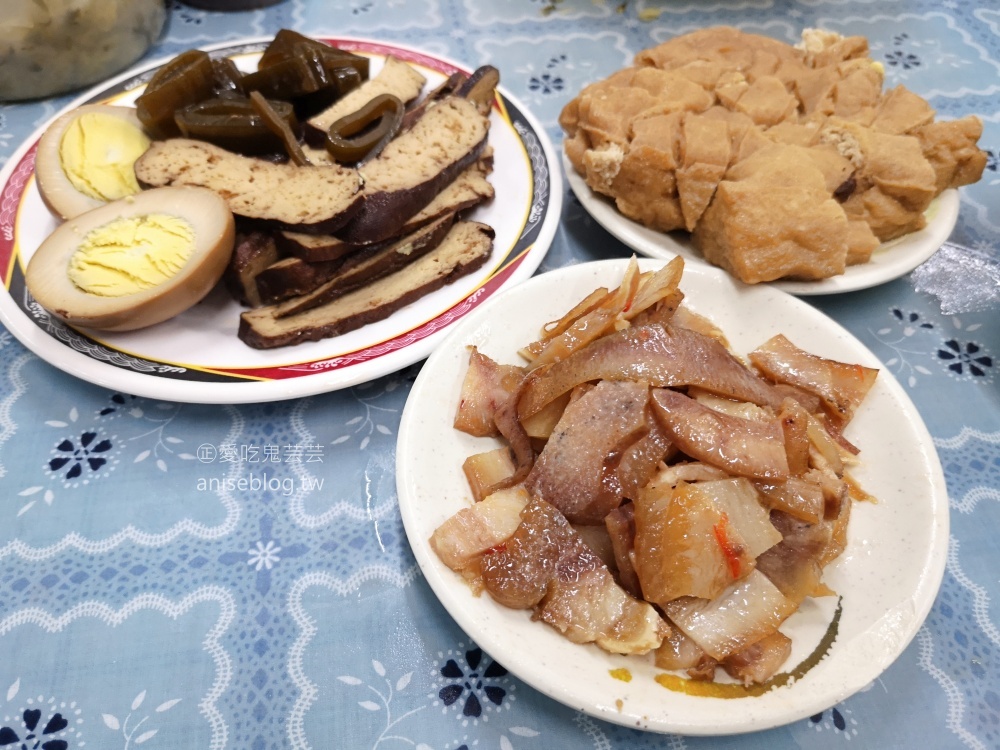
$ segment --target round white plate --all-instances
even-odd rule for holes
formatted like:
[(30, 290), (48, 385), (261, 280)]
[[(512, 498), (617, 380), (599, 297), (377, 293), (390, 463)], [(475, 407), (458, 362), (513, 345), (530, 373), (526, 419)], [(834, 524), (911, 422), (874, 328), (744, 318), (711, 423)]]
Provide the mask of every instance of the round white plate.
[[(617, 285), (628, 261), (613, 260), (583, 264), (542, 274), (492, 300), (459, 323), (421, 369), (404, 408), (397, 445), (397, 490), (403, 522), (414, 554), (431, 588), (462, 629), (495, 659), (535, 688), (571, 707), (608, 721), (651, 731), (690, 734), (725, 734), (765, 729), (815, 715), (868, 685), (903, 651), (927, 615), (943, 577), (949, 524), (946, 487), (932, 440), (911, 401), (889, 372), (883, 370), (846, 433), (860, 449), (861, 464), (853, 474), (879, 501), (854, 503), (845, 553), (827, 568), (825, 580), (840, 596), (809, 600), (781, 628), (793, 640), (793, 652), (782, 671), (798, 677), (755, 696), (730, 683), (717, 697), (686, 693), (706, 683), (691, 683), (656, 668), (651, 658), (614, 656), (594, 646), (575, 645), (548, 626), (531, 620), (529, 611), (506, 609), (484, 594), (476, 597), (461, 578), (441, 563), (427, 542), (439, 524), (472, 501), (460, 466), (467, 456), (496, 446), (493, 440), (472, 437), (451, 428), (471, 344), (501, 363), (521, 364), (515, 351), (537, 336), (543, 323), (558, 318), (595, 287)], [(718, 323), (738, 353), (745, 354), (779, 332), (806, 350), (843, 361), (881, 367), (874, 355), (844, 329), (803, 301), (767, 286), (746, 287), (714, 268), (687, 267), (681, 285), (690, 307)], [(662, 261), (642, 260), (643, 269), (658, 267)]]
[[(885, 243), (876, 249), (868, 263), (851, 266), (841, 275), (817, 281), (781, 280), (767, 283), (774, 287), (798, 296), (844, 293), (868, 288), (894, 280), (908, 273), (929, 258), (950, 235), (957, 221), (960, 203), (957, 189), (948, 189), (934, 199), (925, 213), (927, 224), (925, 228)], [(652, 230), (622, 215), (608, 199), (592, 191), (563, 154), (562, 162), (570, 187), (587, 212), (605, 229), (631, 249), (647, 257), (669, 260), (678, 255), (689, 261), (708, 265), (701, 254), (695, 249), (687, 232), (680, 231), (668, 233)]]
[[(52, 319), (25, 291), (23, 272), (29, 258), (58, 222), (40, 200), (33, 174), (35, 153), (43, 126), (16, 152), (0, 175), (0, 271), (5, 285), (0, 294), (0, 320), (25, 346), (53, 365), (93, 383), (130, 394), (184, 402), (237, 403), (267, 401), (304, 396), (346, 387), (391, 373), (427, 356), (454, 322), (499, 291), (531, 276), (550, 246), (561, 213), (562, 185), (556, 155), (544, 130), (516, 100), (500, 88), (491, 117), (490, 143), (494, 151), (495, 200), (470, 212), (469, 218), (489, 224), (496, 230), (493, 254), (483, 268), (417, 301), (384, 320), (334, 338), (271, 350), (253, 350), (237, 338), (240, 307), (220, 288), (199, 305), (169, 321), (141, 331), (113, 334), (74, 329)], [(471, 69), (415, 49), (358, 39), (326, 40), (371, 58), (371, 74), (375, 75), (387, 55), (398, 56), (423, 72), (431, 89), (453, 71)], [(98, 101), (130, 105), (162, 61), (116, 78), (86, 94), (67, 108)], [(269, 39), (262, 38), (206, 47), (213, 55), (231, 56), (243, 70), (252, 70)]]

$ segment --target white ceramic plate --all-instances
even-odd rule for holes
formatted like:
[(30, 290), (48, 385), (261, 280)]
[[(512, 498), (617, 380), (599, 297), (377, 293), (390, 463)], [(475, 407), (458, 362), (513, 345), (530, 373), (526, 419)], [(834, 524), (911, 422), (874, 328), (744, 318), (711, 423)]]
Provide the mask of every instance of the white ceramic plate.
[[(774, 287), (799, 296), (843, 293), (868, 288), (894, 280), (908, 273), (929, 258), (950, 235), (957, 221), (960, 203), (957, 189), (948, 189), (936, 198), (925, 213), (928, 221), (926, 228), (882, 244), (867, 263), (848, 267), (844, 274), (817, 281), (782, 280), (768, 283)], [(647, 257), (669, 260), (678, 255), (700, 264), (707, 263), (692, 245), (689, 234), (681, 231), (669, 233), (655, 231), (623, 216), (609, 200), (593, 192), (563, 154), (562, 161), (569, 185), (585, 209), (601, 226), (631, 249)]]
[[(492, 440), (472, 438), (451, 426), (471, 344), (500, 362), (518, 364), (516, 349), (537, 337), (542, 323), (556, 319), (596, 287), (618, 284), (627, 262), (615, 260), (573, 266), (538, 276), (494, 299), (465, 318), (423, 366), (403, 411), (397, 447), (397, 491), (404, 525), (418, 563), (433, 591), (464, 631), (490, 655), (535, 688), (573, 708), (611, 722), (652, 731), (688, 734), (725, 734), (766, 729), (817, 714), (869, 684), (904, 650), (928, 613), (943, 576), (948, 535), (948, 506), (943, 474), (930, 436), (910, 400), (888, 371), (883, 370), (846, 434), (861, 450), (861, 465), (854, 475), (879, 503), (854, 503), (845, 553), (826, 569), (825, 581), (841, 595), (808, 601), (781, 629), (793, 639), (793, 652), (783, 670), (798, 677), (759, 695), (750, 695), (735, 685), (718, 689), (718, 697), (685, 693), (705, 683), (690, 683), (656, 669), (650, 658), (611, 656), (595, 646), (574, 645), (550, 627), (530, 620), (530, 612), (505, 609), (485, 594), (478, 597), (431, 550), (427, 540), (441, 522), (472, 501), (460, 465), (467, 455), (492, 448)], [(716, 269), (688, 266), (681, 285), (690, 307), (717, 322), (738, 352), (746, 353), (780, 331), (803, 348), (828, 357), (880, 368), (879, 360), (842, 327), (797, 298), (766, 286), (746, 287)], [(628, 669), (630, 682), (614, 678), (613, 669)], [(661, 261), (642, 260), (643, 269), (658, 267)], [(672, 690), (656, 681), (657, 676), (674, 686)], [(823, 639), (836, 634), (831, 647)]]
[[(0, 269), (5, 289), (0, 291), (0, 320), (22, 343), (51, 364), (98, 385), (136, 395), (188, 402), (233, 403), (279, 400), (343, 388), (393, 372), (427, 356), (450, 325), (498, 291), (531, 276), (549, 248), (560, 216), (562, 196), (561, 174), (549, 138), (529, 113), (501, 88), (491, 118), (490, 142), (494, 150), (495, 199), (469, 215), (496, 228), (493, 256), (482, 269), (423, 298), (383, 320), (335, 338), (267, 351), (251, 349), (237, 338), (240, 307), (220, 288), (195, 308), (163, 324), (128, 334), (110, 334), (74, 329), (55, 321), (30, 298), (24, 287), (23, 272), (29, 258), (57, 223), (40, 199), (32, 173), (40, 128), (15, 154), (0, 174)], [(327, 40), (371, 58), (371, 75), (376, 73), (387, 55), (395, 55), (415, 66), (427, 77), (429, 89), (454, 71), (471, 69), (418, 50), (359, 39)], [(100, 101), (130, 105), (153, 73), (165, 60), (135, 72), (127, 73), (95, 89), (70, 106)], [(269, 38), (206, 47), (214, 55), (232, 56), (243, 70), (252, 70)]]

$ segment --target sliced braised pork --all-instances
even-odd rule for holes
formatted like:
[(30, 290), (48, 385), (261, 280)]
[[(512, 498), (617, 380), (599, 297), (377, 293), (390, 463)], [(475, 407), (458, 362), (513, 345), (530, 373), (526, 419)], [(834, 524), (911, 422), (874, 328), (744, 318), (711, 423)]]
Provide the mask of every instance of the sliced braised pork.
[(784, 336), (779, 334), (749, 354), (750, 361), (767, 377), (778, 383), (787, 383), (818, 395), (829, 413), (841, 424), (849, 422), (857, 408), (875, 381), (878, 370), (857, 364), (843, 363), (813, 355), (797, 347)]
[(501, 544), (510, 537), (521, 523), (520, 514), (528, 500), (528, 495), (520, 486), (492, 494), (480, 502), (459, 511), (439, 526), (430, 538), (429, 543), (440, 559), (450, 568), (457, 571), (464, 571), (486, 551)]
[(741, 681), (745, 685), (765, 682), (773, 676), (785, 662), (791, 653), (792, 643), (790, 638), (778, 631), (725, 658), (721, 665), (730, 676)]
[(695, 385), (722, 396), (778, 408), (783, 400), (772, 386), (752, 372), (717, 341), (698, 332), (675, 326), (648, 325), (632, 327), (604, 336), (545, 370), (526, 390), (517, 408), (522, 419), (533, 414), (557, 397), (584, 382), (600, 380), (643, 380), (655, 387), (671, 387)]
[(657, 648), (670, 628), (652, 606), (634, 598), (621, 588), (597, 554), (588, 546), (557, 509), (540, 499), (532, 498), (521, 513), (521, 524), (505, 543), (483, 555), (480, 565), (483, 585), (498, 602), (514, 608), (532, 608), (536, 618), (548, 623), (575, 643), (594, 643), (611, 653), (642, 654)]
[(703, 405), (682, 393), (668, 389), (653, 389), (651, 399), (657, 417), (672, 442), (682, 452), (690, 457), (721, 468), (734, 475), (764, 480), (782, 481), (790, 475), (781, 423), (776, 419), (748, 419), (723, 413)]
[(781, 534), (774, 528), (751, 483), (742, 477), (645, 490), (633, 504), (635, 515), (635, 567), (645, 599), (663, 606), (679, 597), (690, 596), (712, 600), (735, 581), (745, 578), (755, 567), (757, 556), (782, 540)]
[(453, 424), (454, 428), (477, 437), (496, 436), (499, 432), (494, 421), (494, 415), (500, 407), (516, 390), (524, 376), (523, 369), (513, 365), (500, 364), (480, 352), (474, 346), (470, 348), (468, 366), (463, 381), (458, 407)]
[(649, 390), (644, 383), (603, 381), (569, 404), (526, 479), (526, 487), (534, 494), (555, 506), (573, 523), (602, 523), (605, 516), (622, 502), (623, 494), (617, 471), (625, 451), (647, 432), (647, 406)]
[(779, 589), (763, 574), (755, 570), (746, 578), (736, 582), (712, 600), (689, 597), (678, 598), (663, 607), (669, 619), (713, 658), (721, 661), (772, 634), (795, 610), (797, 605), (785, 597)]

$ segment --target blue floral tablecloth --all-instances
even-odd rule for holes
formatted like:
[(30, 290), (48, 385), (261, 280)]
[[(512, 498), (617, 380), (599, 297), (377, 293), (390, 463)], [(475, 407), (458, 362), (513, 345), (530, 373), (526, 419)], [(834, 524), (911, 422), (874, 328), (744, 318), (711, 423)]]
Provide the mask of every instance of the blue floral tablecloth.
[[(552, 701), (521, 682), (457, 628), (421, 577), (407, 544), (397, 505), (393, 462), (400, 412), (421, 364), (351, 389), (292, 401), (236, 406), (169, 403), (101, 389), (51, 367), (0, 328), (0, 748), (422, 748), (448, 749), (615, 748), (1000, 748), (1000, 467), (1000, 286), (1000, 7), (970, 0), (721, 0), (666, 3), (649, 0), (288, 0), (261, 11), (215, 14), (170, 1), (168, 24), (147, 60), (201, 45), (293, 28), (316, 36), (357, 36), (399, 42), (473, 65), (490, 62), (502, 71), (503, 85), (529, 108), (559, 145), (558, 111), (582, 86), (627, 64), (637, 51), (694, 28), (723, 23), (793, 42), (805, 26), (868, 36), (873, 57), (885, 64), (887, 87), (902, 82), (929, 100), (942, 119), (979, 114), (989, 165), (980, 183), (962, 189), (959, 221), (946, 247), (913, 274), (871, 290), (807, 300), (853, 331), (903, 385), (928, 425), (945, 471), (952, 511), (949, 556), (943, 587), (926, 623), (898, 661), (867, 689), (818, 715), (769, 732), (703, 739), (647, 734), (604, 723)], [(590, 260), (626, 256), (628, 250), (598, 227), (567, 192), (559, 232), (539, 272)], [(72, 96), (28, 103), (0, 105), (0, 165)]]

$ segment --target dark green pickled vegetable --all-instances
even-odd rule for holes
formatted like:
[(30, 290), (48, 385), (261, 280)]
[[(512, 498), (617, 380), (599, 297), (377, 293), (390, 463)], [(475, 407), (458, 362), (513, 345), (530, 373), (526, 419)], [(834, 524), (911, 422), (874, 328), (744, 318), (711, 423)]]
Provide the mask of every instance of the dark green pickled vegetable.
[(390, 94), (382, 94), (375, 97), (359, 110), (336, 121), (329, 128), (326, 145), (328, 151), (335, 160), (341, 163), (356, 163), (366, 159), (374, 158), (397, 133), (403, 118), (404, 106), (400, 99)]
[(292, 100), (326, 90), (337, 96), (341, 96), (361, 83), (362, 77), (356, 68), (330, 61), (313, 50), (303, 50), (300, 55), (281, 60), (243, 76), (242, 83), (246, 91), (260, 91), (266, 98)]
[[(154, 74), (144, 92), (136, 101), (137, 115), (150, 136), (159, 139), (182, 135), (209, 141), (238, 152), (248, 154), (286, 153), (297, 162), (307, 161), (296, 137), (299, 131), (298, 118), (306, 118), (327, 107), (368, 79), (369, 59), (285, 29), (278, 32), (260, 58), (257, 72), (243, 74), (229, 58), (212, 59), (204, 50), (189, 50), (179, 54)], [(263, 97), (256, 107), (246, 96), (253, 92)]]
[(213, 97), (215, 92), (215, 70), (208, 54), (199, 50), (190, 50), (177, 56), (157, 72), (149, 82), (144, 92), (136, 101), (136, 115), (148, 133), (155, 138), (167, 138), (180, 134), (173, 115), (178, 111), (191, 104)]
[(333, 67), (350, 67), (356, 69), (362, 80), (367, 80), (369, 73), (369, 60), (364, 57), (332, 46), (311, 38), (289, 29), (281, 29), (276, 34), (273, 40), (263, 52), (258, 64), (259, 69), (268, 67), (277, 62), (304, 54), (307, 51), (313, 51), (329, 62), (334, 63)]
[[(214, 98), (190, 105), (178, 111), (175, 116), (176, 125), (184, 136), (210, 142), (232, 151), (245, 154), (261, 154), (286, 151), (284, 139), (275, 133), (272, 125), (268, 124), (249, 98)], [(292, 106), (287, 102), (276, 101), (268, 103), (270, 115), (284, 122), (291, 133), (297, 124)]]
[(155, 89), (182, 73), (194, 63), (201, 63), (206, 60), (211, 61), (208, 53), (197, 49), (191, 49), (180, 53), (157, 70), (147, 84), (146, 90)]
[(214, 90), (215, 96), (219, 98), (242, 97), (246, 96), (242, 80), (243, 74), (232, 60), (228, 58), (220, 58), (212, 60), (215, 81)]
[(363, 80), (357, 70), (349, 66), (328, 71), (336, 79), (336, 84), (312, 93), (298, 97), (293, 100), (297, 116), (303, 121), (324, 110), (345, 95), (359, 86)]
[(292, 162), (299, 166), (307, 166), (311, 164), (298, 141), (288, 119), (281, 114), (275, 105), (287, 103), (281, 102), (269, 102), (258, 91), (252, 91), (249, 96), (251, 105), (267, 128), (279, 139)]
[(258, 74), (254, 74), (246, 88), (260, 91), (268, 98), (279, 98), (291, 100), (300, 119), (306, 119), (321, 111), (369, 78), (369, 62), (368, 58), (345, 51), (287, 29), (281, 29), (264, 51), (258, 63)]
[(285, 99), (290, 99), (317, 91), (336, 84), (327, 74), (325, 69), (313, 59), (296, 57), (282, 60), (264, 68), (259, 68), (257, 72), (245, 74), (243, 84), (247, 91), (258, 91), (267, 98), (276, 98), (280, 96)]

